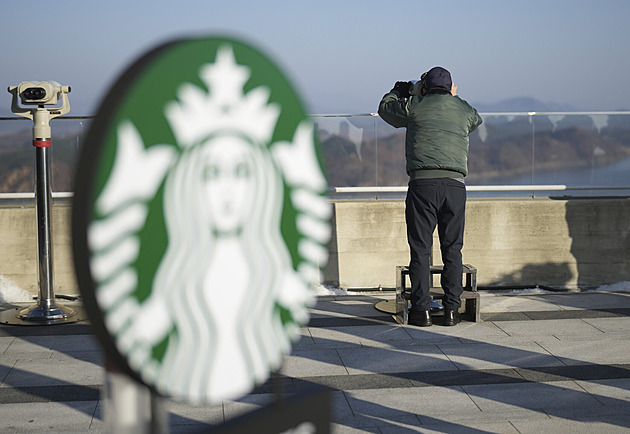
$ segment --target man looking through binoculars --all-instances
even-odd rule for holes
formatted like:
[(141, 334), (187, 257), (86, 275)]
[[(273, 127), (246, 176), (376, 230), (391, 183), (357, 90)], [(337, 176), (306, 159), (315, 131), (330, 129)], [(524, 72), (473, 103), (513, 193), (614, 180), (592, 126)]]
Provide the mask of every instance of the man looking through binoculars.
[(430, 303), (430, 259), (433, 233), (437, 225), (444, 268), (441, 278), (441, 284), (444, 291), (444, 326), (455, 326), (460, 320), (458, 309), (461, 305), (462, 283), (462, 256), (466, 195), (464, 179), (468, 172), (467, 167), (469, 136), (483, 121), (476, 110), (456, 94), (457, 88), (452, 81), (450, 72), (438, 65), (422, 75), (419, 82), (397, 82), (392, 90), (384, 95), (380, 103), (378, 113), (384, 121), (397, 128), (406, 127), (406, 170), (409, 177), (409, 186), (406, 199), (406, 214), (407, 234), (411, 255), (409, 267), (411, 283), (411, 310), (408, 323), (420, 326), (431, 326)]

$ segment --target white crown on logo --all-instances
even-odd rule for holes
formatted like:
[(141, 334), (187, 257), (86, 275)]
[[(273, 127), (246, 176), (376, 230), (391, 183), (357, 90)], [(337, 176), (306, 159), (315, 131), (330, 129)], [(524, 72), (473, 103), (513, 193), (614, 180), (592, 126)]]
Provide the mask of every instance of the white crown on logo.
[(189, 83), (182, 84), (178, 90), (178, 101), (169, 102), (165, 108), (165, 113), (180, 147), (190, 147), (218, 131), (232, 132), (244, 135), (259, 143), (267, 143), (271, 138), (281, 109), (277, 104), (269, 103), (270, 90), (262, 85), (244, 94), (243, 87), (250, 76), (250, 68), (236, 63), (233, 51), (229, 45), (218, 49), (215, 62), (203, 66), (200, 70), (199, 76), (208, 87), (209, 93)]

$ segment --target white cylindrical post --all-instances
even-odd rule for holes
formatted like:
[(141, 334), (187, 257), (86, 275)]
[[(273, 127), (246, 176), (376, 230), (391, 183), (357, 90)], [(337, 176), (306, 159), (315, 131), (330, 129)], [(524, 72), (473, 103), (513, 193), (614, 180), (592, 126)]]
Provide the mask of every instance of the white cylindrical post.
[(164, 400), (146, 386), (136, 381), (126, 374), (121, 372), (106, 358), (105, 363), (106, 377), (104, 395), (104, 418), (108, 432), (123, 434), (165, 434), (169, 433), (168, 420), (168, 414), (165, 408)]

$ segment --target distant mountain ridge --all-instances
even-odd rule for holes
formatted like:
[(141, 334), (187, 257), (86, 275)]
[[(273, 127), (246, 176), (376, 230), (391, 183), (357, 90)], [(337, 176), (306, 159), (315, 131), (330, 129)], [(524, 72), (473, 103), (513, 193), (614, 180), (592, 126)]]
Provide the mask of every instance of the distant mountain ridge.
[[(579, 109), (567, 104), (551, 102), (543, 102), (530, 97), (515, 97), (495, 102), (488, 103), (486, 102), (478, 102), (468, 101), (480, 112), (492, 113), (511, 112), (516, 112), (520, 113), (525, 112), (564, 112), (587, 111), (589, 110)], [(14, 116), (10, 109), (10, 103), (6, 106), (0, 106), (0, 117), (9, 117)], [(340, 110), (335, 113), (353, 113), (353, 111)], [(92, 114), (82, 113), (77, 115), (88, 116)], [(355, 113), (362, 113), (362, 111), (355, 111)], [(318, 112), (318, 114), (327, 114), (323, 113)], [(621, 110), (628, 110), (626, 109), (618, 109)]]
[(569, 111), (579, 111), (569, 105), (550, 102), (543, 102), (530, 97), (515, 97), (492, 103), (471, 103), (479, 112), (546, 112)]

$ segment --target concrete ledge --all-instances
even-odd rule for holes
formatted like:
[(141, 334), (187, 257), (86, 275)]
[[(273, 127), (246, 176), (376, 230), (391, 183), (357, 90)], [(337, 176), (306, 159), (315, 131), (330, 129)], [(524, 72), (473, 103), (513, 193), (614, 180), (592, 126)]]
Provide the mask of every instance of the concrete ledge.
[[(34, 295), (38, 294), (38, 287), (37, 232), (35, 208), (30, 200), (30, 204), (1, 205), (0, 210), (0, 274), (12, 280), (19, 286)], [(72, 252), (71, 223), (71, 204), (66, 203), (54, 203), (51, 210), (52, 216), (53, 260), (53, 274), (55, 294), (77, 295), (79, 291), (75, 276)]]
[[(630, 198), (577, 199), (525, 198), (521, 199), (470, 199), (467, 204), (465, 242), (463, 253), (464, 263), (474, 264), (478, 270), (477, 283), (479, 287), (541, 286), (563, 288), (586, 288), (630, 280)], [(404, 200), (333, 201), (333, 236), (329, 247), (330, 255), (329, 263), (323, 271), (323, 283), (345, 288), (396, 288), (396, 266), (408, 263), (409, 257), (404, 216)], [(34, 205), (21, 203), (8, 205), (0, 203), (0, 273), (31, 293), (37, 294), (37, 247)], [(52, 207), (54, 271), (55, 290), (57, 294), (75, 295), (79, 293), (74, 273), (71, 239), (71, 204), (58, 200)], [(437, 265), (440, 260), (439, 241), (435, 235), (433, 256)]]
[[(462, 260), (478, 268), (477, 282), (480, 287), (525, 286), (542, 286), (564, 288), (584, 288), (630, 280), (630, 224), (630, 198), (580, 199), (525, 198), (521, 199), (470, 199), (467, 204), (465, 241)], [(404, 201), (334, 201), (334, 236), (330, 247), (331, 259), (324, 273), (325, 283), (346, 288), (395, 288), (396, 265), (408, 263), (409, 258), (404, 217)], [(439, 241), (435, 233), (433, 255), (437, 264), (440, 260)]]

